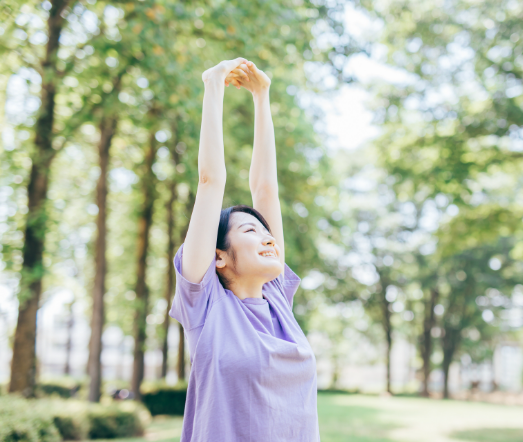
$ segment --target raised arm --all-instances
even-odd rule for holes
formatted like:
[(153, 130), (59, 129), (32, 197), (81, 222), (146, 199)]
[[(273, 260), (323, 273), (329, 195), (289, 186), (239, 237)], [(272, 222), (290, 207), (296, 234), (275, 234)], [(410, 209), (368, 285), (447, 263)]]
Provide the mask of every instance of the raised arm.
[(249, 82), (242, 82), (242, 86), (252, 92), (255, 109), (255, 118), (253, 152), (249, 176), (249, 183), (253, 200), (253, 207), (260, 212), (270, 225), (272, 233), (280, 249), (280, 260), (283, 266), (285, 261), (283, 225), (278, 190), (275, 137), (271, 113), (269, 96), (270, 80), (267, 75), (256, 67), (254, 63), (246, 63), (250, 71), (249, 76)]
[(246, 59), (239, 58), (234, 60), (223, 61), (202, 74), (205, 87), (202, 112), (202, 119), (199, 148), (198, 161), (199, 182), (194, 206), (185, 240), (182, 261), (182, 274), (189, 282), (200, 283), (215, 255), (218, 229), (226, 179), (226, 172), (224, 156), (223, 131), (223, 102), (225, 82), (228, 73), (241, 64)]

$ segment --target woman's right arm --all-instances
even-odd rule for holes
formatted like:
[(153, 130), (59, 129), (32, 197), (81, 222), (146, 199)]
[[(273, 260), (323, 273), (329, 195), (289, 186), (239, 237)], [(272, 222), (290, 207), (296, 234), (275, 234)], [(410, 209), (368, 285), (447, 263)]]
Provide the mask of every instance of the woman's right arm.
[(184, 244), (182, 260), (182, 276), (192, 283), (200, 283), (215, 255), (219, 222), (222, 205), (226, 179), (226, 172), (224, 156), (223, 129), (223, 102), (225, 82), (228, 73), (247, 61), (242, 58), (224, 61), (201, 74), (205, 85), (202, 113), (202, 119), (199, 148), (198, 162), (199, 182), (194, 206)]

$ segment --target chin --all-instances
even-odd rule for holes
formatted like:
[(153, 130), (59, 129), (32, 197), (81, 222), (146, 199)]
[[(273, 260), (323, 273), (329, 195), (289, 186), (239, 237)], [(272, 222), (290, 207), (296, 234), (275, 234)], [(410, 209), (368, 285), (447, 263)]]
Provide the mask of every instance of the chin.
[(283, 266), (280, 261), (274, 260), (275, 261), (270, 263), (266, 263), (263, 267), (263, 271), (267, 276), (271, 278), (270, 280), (271, 280), (277, 277), (283, 270)]
[(276, 278), (279, 274), (283, 272), (284, 268), (280, 261), (274, 264), (274, 278)]

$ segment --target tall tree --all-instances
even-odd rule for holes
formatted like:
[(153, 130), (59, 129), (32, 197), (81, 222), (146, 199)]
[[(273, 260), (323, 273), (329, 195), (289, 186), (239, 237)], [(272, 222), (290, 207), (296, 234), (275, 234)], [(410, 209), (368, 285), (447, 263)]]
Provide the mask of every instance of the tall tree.
[[(64, 212), (74, 214), (76, 210), (88, 210), (90, 216), (83, 217), (67, 235), (52, 226), (42, 265), (42, 253), (33, 254), (35, 233), (43, 223), (35, 214), (35, 199), (30, 196), (22, 285), (34, 291), (21, 290), (20, 299), (41, 291), (41, 275), (25, 272), (29, 267), (42, 271), (46, 267), (51, 275), (44, 281), (48, 288), (61, 284), (59, 278), (54, 278), (55, 263), (65, 264), (63, 251), (95, 253), (92, 357), (89, 364), (93, 371), (91, 400), (99, 396), (100, 345), (93, 344), (100, 339), (103, 321), (102, 282), (102, 231), (97, 234), (92, 248), (85, 248), (92, 215), (100, 225), (104, 212), (98, 203), (98, 216), (90, 205), (75, 208), (75, 190), (85, 196), (96, 179), (90, 168), (90, 145), (101, 148), (96, 136), (106, 130), (100, 120), (117, 114), (119, 131), (115, 136), (114, 166), (132, 178), (142, 133), (148, 104), (153, 96), (166, 112), (175, 105), (181, 108), (183, 121), (198, 127), (201, 85), (198, 77), (207, 64), (244, 54), (272, 74), (272, 92), (277, 138), (281, 144), (279, 166), (285, 223), (296, 227), (289, 238), (289, 261), (298, 272), (323, 263), (315, 251), (316, 224), (324, 212), (312, 204), (314, 194), (333, 186), (336, 181), (321, 179), (329, 167), (326, 154), (314, 132), (297, 93), (307, 82), (303, 73), (304, 63), (335, 65), (334, 73), (339, 73), (339, 59), (354, 49), (343, 35), (340, 14), (344, 4), (335, 2), (326, 6), (307, 1), (301, 3), (270, 1), (258, 4), (234, 1), (212, 5), (203, 2), (162, 4), (147, 0), (139, 3), (89, 2), (24, 3), (22, 12), (17, 2), (7, 1), (17, 10), (8, 19), (17, 32), (15, 39), (7, 26), (1, 40), (9, 43), (10, 56), (17, 53), (21, 66), (41, 72), (41, 106), (38, 121), (15, 129), (35, 134), (41, 147), (43, 138), (54, 138), (53, 152), (58, 152), (78, 126), (87, 123), (82, 129), (82, 136), (67, 145), (57, 164), (71, 171), (81, 170), (90, 179), (81, 181), (72, 173), (63, 174), (76, 186), (65, 186), (63, 176), (54, 184), (61, 186), (53, 194), (68, 195), (63, 199), (51, 196), (50, 215), (53, 221)], [(248, 169), (253, 117), (251, 99), (240, 91), (228, 96), (229, 117), (224, 122), (228, 135), (228, 163), (230, 178), (226, 203), (250, 202), (244, 171)], [(114, 237), (107, 250), (109, 287), (105, 302), (108, 321), (131, 329), (130, 303), (121, 303), (122, 298), (131, 299), (133, 282), (126, 271), (132, 253), (119, 254), (120, 248), (130, 252), (134, 218), (130, 216), (121, 223), (122, 231), (109, 227)], [(39, 302), (33, 303), (29, 314), (23, 313), (25, 303), (21, 302), (20, 330), (16, 338), (13, 378), (28, 372), (22, 362), (31, 360), (20, 354), (21, 341), (34, 347), (34, 327), (27, 340), (22, 324), (34, 323)], [(11, 164), (24, 178), (26, 166), (19, 152), (27, 153), (27, 143), (21, 143), (17, 151), (6, 155)], [(136, 191), (120, 199), (124, 192), (106, 196), (124, 213), (126, 204), (134, 207)], [(189, 150), (184, 181), (195, 184), (196, 157)], [(46, 43), (29, 43), (43, 40), (33, 15), (47, 18)], [(32, 166), (35, 171), (46, 170), (43, 151), (36, 149)], [(122, 105), (123, 112), (115, 112), (105, 99), (112, 89)], [(333, 38), (317, 42), (312, 33), (313, 24), (318, 24)], [(10, 253), (15, 259), (21, 246), (12, 239), (12, 245), (4, 243), (3, 260)], [(29, 190), (45, 194), (48, 189), (34, 184), (35, 178), (31, 172)], [(121, 91), (116, 91), (111, 81), (118, 72), (123, 72)], [(196, 153), (197, 129), (184, 140)], [(55, 120), (44, 120), (52, 100), (56, 101)], [(20, 209), (10, 227), (15, 233), (24, 214)], [(151, 282), (151, 295), (161, 297), (158, 283)], [(123, 219), (113, 213), (108, 220), (110, 227)], [(249, 17), (264, 17), (254, 27)], [(75, 235), (84, 239), (63, 246)], [(45, 47), (48, 53), (39, 60), (35, 57)], [(66, 32), (60, 40), (56, 36), (62, 25)], [(88, 278), (91, 270), (88, 263), (82, 271)], [(60, 41), (60, 51), (48, 50)], [(73, 226), (64, 217), (60, 226)], [(42, 235), (37, 240), (42, 248), (45, 240)], [(12, 259), (14, 272), (19, 272), (16, 261)], [(80, 165), (74, 163), (79, 156), (84, 162)], [(132, 67), (129, 60), (140, 61)], [(178, 357), (183, 369), (184, 357)], [(182, 338), (179, 349), (184, 353)], [(101, 129), (93, 131), (91, 124)]]
[(423, 365), (422, 370), (423, 377), (422, 386), (422, 395), (425, 397), (429, 397), (429, 383), (431, 371), (431, 359), (433, 348), (432, 333), (436, 323), (435, 312), (434, 310), (439, 298), (439, 292), (437, 287), (434, 287), (428, 290), (429, 296), (424, 301), (424, 312), (422, 334), (420, 338), (420, 345), (422, 361)]
[[(166, 204), (167, 257), (168, 267), (166, 274), (166, 278), (164, 292), (164, 299), (166, 303), (166, 307), (164, 319), (162, 326), (162, 361), (161, 376), (163, 379), (167, 375), (168, 353), (168, 333), (171, 319), (169, 315), (170, 306), (172, 302), (172, 298), (174, 285), (174, 267), (173, 263), (176, 246), (175, 237), (175, 217), (174, 204), (178, 197), (177, 188), (180, 177), (176, 172), (170, 179), (167, 187), (169, 195)], [(180, 142), (180, 121), (176, 121), (171, 125), (172, 133), (172, 138), (170, 144), (170, 155), (174, 171), (178, 165), (182, 164), (181, 157), (185, 151), (186, 147), (185, 143)], [(184, 341), (183, 327), (179, 323), (179, 335), (182, 348), (182, 355), (184, 354)], [(181, 377), (178, 369), (178, 379), (184, 379), (185, 375), (183, 371)], [(179, 242), (183, 241), (186, 234), (185, 228)], [(182, 356), (184, 363), (186, 359)]]
[(91, 402), (98, 402), (101, 395), (101, 366), (102, 336), (105, 319), (104, 306), (105, 282), (107, 267), (106, 251), (107, 247), (107, 192), (107, 178), (109, 163), (111, 142), (116, 130), (118, 119), (116, 115), (108, 115), (100, 121), (100, 139), (98, 147), (100, 173), (96, 190), (96, 204), (98, 208), (98, 212), (96, 221), (97, 233), (95, 244), (95, 273), (93, 289), (93, 301), (91, 323), (91, 335), (89, 345), (89, 352), (88, 373), (90, 378), (88, 398)]
[[(92, 292), (91, 333), (89, 344), (89, 356), (87, 369), (89, 377), (88, 399), (93, 402), (99, 402), (101, 394), (102, 375), (101, 356), (103, 348), (102, 338), (105, 322), (105, 299), (107, 270), (107, 227), (108, 209), (107, 205), (108, 185), (108, 177), (111, 147), (124, 106), (119, 102), (118, 98), (126, 72), (131, 69), (140, 56), (128, 49), (137, 38), (134, 32), (123, 29), (121, 39), (115, 39), (111, 30), (104, 26), (99, 35), (90, 42), (94, 48), (91, 60), (93, 65), (79, 76), (84, 84), (97, 78), (96, 82), (102, 84), (99, 91), (100, 102), (93, 105), (91, 111), (86, 117), (87, 121), (91, 120), (98, 125), (100, 136), (98, 144), (98, 164), (100, 171), (97, 182), (95, 200), (98, 211), (96, 221), (96, 237), (94, 247), (94, 278)], [(110, 57), (119, 53), (119, 59), (115, 66), (104, 65), (100, 68), (98, 60)], [(102, 16), (108, 12), (113, 15), (119, 15), (120, 11), (113, 6), (107, 5), (98, 12)], [(121, 23), (127, 23), (133, 11), (129, 11), (121, 19)]]
[[(432, 310), (437, 292), (439, 301), (446, 309), (443, 318), (443, 369), (445, 377), (444, 395), (449, 396), (448, 375), (451, 364), (459, 353), (463, 336), (486, 322), (481, 319), (482, 308), (474, 302), (484, 290), (500, 288), (495, 285), (482, 286), (486, 268), (477, 262), (472, 268), (464, 269), (465, 262), (477, 259), (474, 254), (512, 234), (514, 223), (519, 223), (520, 209), (518, 176), (522, 165), (521, 140), (523, 90), (521, 86), (523, 71), (523, 51), (519, 42), (521, 38), (521, 6), (513, 2), (485, 2), (473, 7), (466, 0), (442, 4), (416, 4), (402, 0), (389, 0), (375, 8), (368, 2), (370, 12), (384, 18), (385, 27), (378, 40), (390, 48), (385, 61), (406, 74), (404, 86), (388, 85), (377, 89), (378, 98), (377, 121), (383, 124), (383, 136), (377, 143), (380, 147), (379, 163), (394, 179), (394, 189), (403, 200), (422, 202), (433, 214), (435, 237), (429, 241), (438, 242), (433, 260), (445, 271), (438, 274), (440, 282), (424, 287), (427, 298), (421, 345), (425, 377), (429, 371), (430, 328), (434, 321)], [(495, 176), (512, 177), (502, 184)]]
[(73, 330), (75, 322), (73, 306), (74, 308), (75, 300), (74, 298), (68, 305), (68, 314), (66, 328), (67, 332), (66, 351), (64, 371), (64, 375), (68, 376), (71, 375), (71, 359), (73, 336)]
[[(445, 310), (442, 319), (443, 336), (441, 340), (443, 355), (442, 368), (444, 376), (444, 387), (443, 391), (445, 399), (450, 396), (449, 383), (449, 372), (451, 364), (460, 353), (463, 342), (470, 333), (480, 336), (488, 335), (499, 320), (499, 312), (512, 304), (507, 295), (511, 293), (514, 287), (523, 281), (520, 273), (521, 263), (513, 258), (514, 238), (509, 236), (504, 238), (499, 238), (492, 242), (487, 242), (478, 247), (467, 248), (449, 256), (442, 256), (441, 263), (446, 284), (443, 288), (445, 292), (445, 296), (442, 302)], [(458, 219), (454, 222), (461, 224)]]
[(57, 151), (53, 147), (53, 140), (55, 136), (55, 104), (57, 85), (61, 80), (61, 73), (57, 65), (57, 58), (64, 21), (63, 14), (67, 6), (72, 2), (68, 0), (52, 0), (47, 21), (47, 43), (45, 53), (40, 62), (42, 82), (40, 99), (41, 103), (35, 126), (34, 150), (31, 156), (32, 163), (29, 181), (27, 188), (28, 209), (23, 250), (23, 262), (19, 312), (13, 347), (13, 355), (11, 363), (11, 378), (9, 386), (9, 392), (20, 392), (27, 396), (32, 396), (34, 392), (36, 365), (35, 353), (36, 317), (42, 289), (43, 267), (42, 259), (44, 248), (47, 216), (45, 207), (49, 182), (49, 169)]
[[(148, 311), (149, 292), (146, 279), (147, 273), (147, 257), (149, 249), (149, 233), (152, 225), (154, 204), (157, 194), (156, 186), (157, 180), (153, 170), (158, 143), (155, 137), (156, 130), (152, 128), (150, 132), (144, 158), (144, 165), (139, 187), (140, 187), (142, 200), (138, 218), (137, 255), (136, 284), (136, 305), (134, 327), (134, 352), (133, 369), (131, 381), (131, 388), (136, 400), (141, 400), (140, 386), (144, 376), (144, 357), (146, 341), (146, 319)], [(152, 119), (157, 118), (158, 113), (151, 109), (150, 114)]]
[[(172, 299), (172, 295), (174, 283), (174, 269), (172, 263), (173, 263), (175, 246), (174, 237), (174, 204), (177, 197), (177, 184), (175, 180), (171, 180), (168, 186), (169, 192), (169, 197), (166, 206), (167, 242), (167, 256), (168, 268), (167, 268), (165, 285), (164, 298), (166, 302), (166, 309), (163, 324), (162, 355), (161, 378), (166, 378), (168, 367), (168, 336), (170, 321), (169, 311)], [(179, 339), (183, 339), (181, 335)]]

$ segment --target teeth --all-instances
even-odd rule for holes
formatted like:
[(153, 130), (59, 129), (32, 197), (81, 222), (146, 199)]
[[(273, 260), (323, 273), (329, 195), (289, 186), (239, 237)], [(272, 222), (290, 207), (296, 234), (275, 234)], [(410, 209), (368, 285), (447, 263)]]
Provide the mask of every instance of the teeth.
[(270, 256), (275, 257), (275, 254), (274, 254), (270, 252), (265, 252), (260, 254), (263, 256)]

